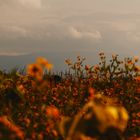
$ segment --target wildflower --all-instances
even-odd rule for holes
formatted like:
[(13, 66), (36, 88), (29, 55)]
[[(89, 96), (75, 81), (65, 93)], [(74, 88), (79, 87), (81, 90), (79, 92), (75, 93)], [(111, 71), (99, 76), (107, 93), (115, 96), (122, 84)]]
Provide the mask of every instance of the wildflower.
[(89, 88), (89, 91), (90, 97), (88, 98), (93, 99), (94, 98), (95, 90), (94, 88)]
[(37, 63), (43, 66), (45, 66), (49, 63), (46, 59), (42, 57), (38, 57), (37, 59)]
[(112, 116), (113, 119), (116, 120), (119, 118), (118, 113), (116, 108), (111, 106), (107, 106), (106, 109), (107, 113), (111, 116)]
[(140, 76), (138, 76), (134, 78), (137, 82), (140, 82)]
[(72, 65), (72, 63), (70, 59), (66, 59), (65, 62), (66, 64), (71, 65)]
[(53, 66), (51, 63), (46, 63), (46, 65), (45, 65), (48, 70), (50, 70), (54, 67)]
[(94, 70), (96, 70), (94, 71), (99, 70), (99, 66), (98, 65), (94, 65)]
[(25, 93), (25, 89), (23, 85), (22, 84), (17, 86), (18, 91), (24, 94)]
[(101, 56), (105, 54), (102, 52), (98, 54)]
[(127, 61), (128, 65), (132, 65), (133, 64), (132, 60), (129, 60)]
[(46, 115), (49, 117), (54, 118), (58, 118), (59, 116), (59, 111), (56, 107), (50, 106), (46, 108)]
[(138, 111), (137, 116), (140, 117), (140, 112), (139, 113)]
[(26, 127), (30, 127), (29, 126), (31, 122), (29, 118), (25, 118), (24, 120), (26, 124)]
[(139, 70), (140, 72), (140, 66), (136, 66), (135, 65), (134, 70), (138, 72)]
[(134, 56), (134, 61), (137, 62), (138, 62), (139, 58), (138, 56)]
[(112, 56), (113, 61), (114, 60), (116, 59), (118, 55), (114, 54)]
[(79, 56), (77, 56), (77, 60), (80, 61), (81, 59), (81, 57)]
[(39, 81), (41, 79), (43, 74), (43, 70), (42, 67), (38, 64), (31, 64), (27, 66), (27, 71), (28, 75), (29, 75), (38, 79)]
[(90, 66), (89, 65), (85, 65), (85, 69), (87, 72), (90, 68)]

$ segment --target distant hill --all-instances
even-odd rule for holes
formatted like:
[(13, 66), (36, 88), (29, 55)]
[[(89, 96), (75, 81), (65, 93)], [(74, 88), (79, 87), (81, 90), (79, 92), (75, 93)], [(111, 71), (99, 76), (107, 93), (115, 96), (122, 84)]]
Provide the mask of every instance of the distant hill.
[[(72, 59), (74, 61), (76, 60), (76, 56), (81, 55), (79, 56), (86, 57), (86, 64), (94, 65), (99, 63), (99, 58), (98, 53), (100, 52), (91, 52), (87, 51), (75, 52), (77, 51), (73, 52), (72, 51), (70, 52), (42, 52), (29, 54), (25, 55), (13, 56), (0, 55), (0, 69), (10, 70), (11, 69), (15, 67), (23, 68), (25, 66), (30, 63), (33, 63), (36, 59), (36, 58), (40, 56), (44, 57), (50, 61), (54, 66), (54, 71), (61, 71), (66, 69), (67, 67), (64, 61), (68, 58)], [(123, 54), (119, 54), (119, 55), (121, 59), (125, 57), (127, 57)], [(109, 58), (111, 57), (111, 53), (105, 53)], [(132, 57), (134, 56), (129, 56)]]

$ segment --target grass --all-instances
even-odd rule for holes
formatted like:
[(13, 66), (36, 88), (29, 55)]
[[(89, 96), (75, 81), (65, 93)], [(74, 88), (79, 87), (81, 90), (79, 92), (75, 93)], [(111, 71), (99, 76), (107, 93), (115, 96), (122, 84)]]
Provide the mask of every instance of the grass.
[(108, 62), (104, 53), (99, 53), (100, 60), (98, 65), (91, 66), (84, 64), (85, 58), (78, 56), (75, 63), (68, 59), (65, 61), (68, 66), (68, 73), (62, 73), (61, 71), (59, 76), (51, 72), (53, 65), (48, 62), (45, 58), (38, 58), (35, 63), (28, 65), (26, 70), (22, 70), (14, 69), (9, 72), (0, 71), (0, 139), (11, 140), (19, 139), (36, 140), (103, 140), (139, 139), (140, 135), (140, 71), (140, 67), (137, 66), (138, 58), (124, 58), (124, 60), (119, 59), (118, 55), (113, 55)]

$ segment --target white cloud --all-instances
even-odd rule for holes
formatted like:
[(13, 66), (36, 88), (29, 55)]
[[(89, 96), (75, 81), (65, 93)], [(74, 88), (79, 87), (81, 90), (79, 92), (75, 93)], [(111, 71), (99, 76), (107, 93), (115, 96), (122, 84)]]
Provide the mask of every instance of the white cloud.
[(71, 26), (70, 31), (71, 35), (75, 38), (81, 38), (82, 37), (82, 33), (74, 28), (72, 27)]
[(18, 0), (19, 3), (24, 6), (27, 7), (39, 8), (39, 10), (42, 6), (42, 1), (40, 0)]
[(11, 52), (0, 52), (0, 56), (17, 56), (26, 55), (30, 53), (23, 53)]
[(6, 25), (8, 26), (4, 25), (6, 26), (2, 25), (4, 26), (0, 26), (0, 32), (1, 30), (0, 39), (5, 39), (3, 40), (8, 39), (17, 39), (21, 37), (26, 37), (27, 32), (24, 28), (17, 26), (10, 26)]
[(137, 26), (136, 27), (136, 23), (132, 22), (125, 21), (122, 21), (118, 22), (112, 22), (110, 25), (115, 29), (119, 31), (130, 31), (135, 30)]
[(100, 32), (98, 31), (91, 32), (87, 31), (82, 31), (75, 29), (77, 28), (72, 27), (71, 26), (69, 30), (71, 35), (71, 36), (78, 39), (85, 38), (95, 40), (100, 40), (102, 37)]
[(5, 6), (8, 6), (10, 9), (14, 7), (15, 9), (19, 7), (20, 7), (21, 10), (21, 7), (28, 8), (30, 9), (33, 8), (39, 9), (42, 8), (42, 4), (43, 6), (42, 1), (43, 0), (3, 0), (5, 1), (0, 1), (0, 6), (4, 6), (5, 9)]

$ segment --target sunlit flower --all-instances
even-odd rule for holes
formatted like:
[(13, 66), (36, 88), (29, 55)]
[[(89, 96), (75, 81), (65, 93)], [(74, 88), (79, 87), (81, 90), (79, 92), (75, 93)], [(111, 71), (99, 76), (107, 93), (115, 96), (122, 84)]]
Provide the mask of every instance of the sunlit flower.
[(105, 54), (102, 52), (99, 53), (100, 57), (101, 56)]
[(90, 97), (88, 98), (93, 99), (94, 98), (95, 90), (95, 89), (91, 87), (90, 89), (89, 87), (89, 91)]
[(43, 70), (42, 67), (38, 64), (31, 64), (27, 66), (27, 71), (28, 75), (29, 75), (38, 79), (39, 81), (41, 79), (43, 74)]
[(37, 61), (37, 63), (43, 66), (45, 66), (49, 63), (46, 59), (42, 57), (38, 57), (36, 61)]
[(29, 118), (25, 118), (24, 120), (26, 124), (26, 127), (30, 127), (29, 126), (31, 122)]
[(118, 113), (116, 108), (111, 106), (107, 106), (106, 109), (107, 113), (111, 116), (113, 117), (111, 118), (115, 119), (113, 121), (118, 119), (119, 118)]
[(140, 117), (140, 112), (139, 113), (138, 111), (137, 116)]
[(81, 57), (79, 56), (77, 56), (77, 60), (80, 61), (81, 59)]
[(46, 63), (46, 65), (45, 65), (48, 70), (50, 70), (54, 67), (53, 66), (51, 63)]
[(125, 108), (121, 107), (120, 110), (122, 119), (126, 121), (129, 119), (128, 113), (127, 112)]
[(140, 71), (140, 66), (135, 66), (134, 70), (136, 71)]
[(54, 118), (58, 118), (59, 116), (59, 111), (56, 107), (52, 106), (50, 106), (46, 108), (46, 115), (49, 117)]
[(66, 64), (71, 65), (72, 65), (72, 63), (70, 59), (66, 59), (65, 62)]
[(113, 60), (119, 55), (113, 54), (112, 57)]
[(132, 65), (133, 64), (132, 60), (129, 60), (127, 61), (128, 65)]
[(138, 56), (134, 56), (134, 61), (137, 62), (138, 62), (139, 58)]
[(99, 70), (99, 65), (94, 65), (94, 70)]
[(24, 86), (22, 84), (17, 86), (18, 91), (24, 94), (26, 90)]
[(135, 80), (138, 82), (140, 82), (140, 76), (136, 76), (138, 77), (135, 77)]
[(85, 65), (85, 69), (87, 72), (90, 68), (90, 66), (89, 65)]

